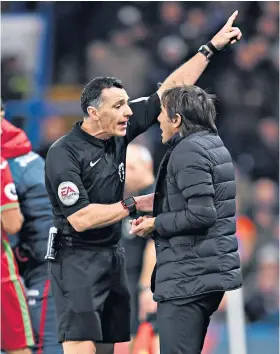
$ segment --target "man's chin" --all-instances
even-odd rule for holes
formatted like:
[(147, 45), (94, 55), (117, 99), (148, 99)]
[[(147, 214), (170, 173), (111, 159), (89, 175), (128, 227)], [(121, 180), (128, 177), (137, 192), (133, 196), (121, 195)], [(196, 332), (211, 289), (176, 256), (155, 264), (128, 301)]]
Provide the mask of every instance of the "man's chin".
[(117, 136), (121, 137), (126, 136), (127, 129), (123, 129), (121, 130), (116, 130), (114, 135)]

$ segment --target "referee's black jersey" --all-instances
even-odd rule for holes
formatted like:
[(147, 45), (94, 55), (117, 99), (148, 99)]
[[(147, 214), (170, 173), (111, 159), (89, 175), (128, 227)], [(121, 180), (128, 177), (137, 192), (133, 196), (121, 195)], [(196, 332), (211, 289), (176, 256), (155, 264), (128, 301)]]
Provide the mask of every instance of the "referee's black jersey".
[(104, 204), (112, 204), (122, 200), (125, 180), (125, 165), (127, 145), (137, 136), (146, 131), (152, 124), (156, 123), (160, 110), (160, 100), (157, 93), (149, 97), (139, 99), (129, 102), (133, 113), (127, 127), (127, 133), (125, 137), (112, 137), (105, 141), (90, 135), (81, 129), (82, 122), (78, 122), (70, 133), (57, 140), (50, 148), (46, 157), (45, 172), (45, 178), (46, 186), (53, 209), (54, 219), (54, 224), (63, 235), (72, 236), (73, 244), (77, 246), (90, 245), (113, 245), (119, 242), (121, 235), (121, 222), (103, 228), (93, 229), (78, 233), (72, 227), (66, 218), (91, 203)]

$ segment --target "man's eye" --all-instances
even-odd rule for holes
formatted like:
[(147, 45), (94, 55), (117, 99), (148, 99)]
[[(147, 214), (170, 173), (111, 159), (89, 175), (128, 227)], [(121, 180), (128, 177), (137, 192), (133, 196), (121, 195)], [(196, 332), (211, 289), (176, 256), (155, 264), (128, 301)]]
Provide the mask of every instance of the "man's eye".
[(119, 109), (121, 106), (122, 105), (119, 105), (115, 106), (115, 108)]

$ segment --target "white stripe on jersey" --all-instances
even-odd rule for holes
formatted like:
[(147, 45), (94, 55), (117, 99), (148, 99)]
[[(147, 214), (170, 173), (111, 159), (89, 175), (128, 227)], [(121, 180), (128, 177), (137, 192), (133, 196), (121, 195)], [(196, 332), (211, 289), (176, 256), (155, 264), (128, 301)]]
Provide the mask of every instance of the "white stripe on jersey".
[(149, 95), (148, 97), (141, 97), (133, 100), (128, 103), (136, 103), (141, 101), (148, 100), (149, 99)]

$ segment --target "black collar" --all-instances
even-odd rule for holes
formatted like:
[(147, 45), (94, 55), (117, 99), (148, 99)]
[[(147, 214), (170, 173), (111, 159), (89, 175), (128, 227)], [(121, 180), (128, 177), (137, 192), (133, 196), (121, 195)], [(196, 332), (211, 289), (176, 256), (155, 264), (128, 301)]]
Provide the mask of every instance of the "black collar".
[(75, 134), (79, 134), (78, 135), (92, 144), (93, 144), (100, 147), (105, 148), (113, 142), (113, 137), (112, 137), (107, 140), (105, 140), (99, 139), (94, 136), (89, 134), (82, 129), (81, 126), (83, 122), (84, 121), (78, 121), (73, 128), (74, 135)]
[(173, 135), (166, 143), (166, 145), (168, 145), (173, 148), (185, 137), (181, 137), (178, 132), (177, 134)]
[(179, 135), (179, 133), (177, 133), (170, 138), (166, 143), (168, 145), (172, 147), (173, 149), (181, 140), (192, 137), (193, 135), (202, 136), (208, 134), (215, 134), (210, 132), (206, 130), (202, 130), (202, 131), (191, 133), (185, 136), (184, 137)]

